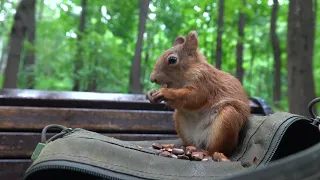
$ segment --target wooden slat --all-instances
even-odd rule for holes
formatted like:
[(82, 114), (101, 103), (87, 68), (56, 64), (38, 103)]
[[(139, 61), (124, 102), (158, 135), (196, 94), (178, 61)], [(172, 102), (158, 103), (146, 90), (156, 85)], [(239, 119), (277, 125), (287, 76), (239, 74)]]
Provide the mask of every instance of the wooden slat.
[(23, 160), (25, 159), (14, 160), (0, 159), (0, 179), (3, 180), (21, 180), (21, 179), (25, 172), (31, 164), (32, 163), (31, 160)]
[[(41, 137), (41, 133), (30, 133), (8, 132), (0, 132), (0, 159), (3, 158), (1, 159), (7, 158), (5, 159), (14, 158), (30, 158), (38, 142), (40, 142)], [(177, 134), (104, 134), (104, 135), (122, 140), (129, 141), (155, 140), (169, 139), (173, 139), (177, 138)], [(54, 135), (54, 133), (48, 133), (47, 135), (47, 139), (48, 139)]]
[(73, 128), (82, 128), (99, 132), (136, 132), (143, 133), (147, 132), (158, 133), (170, 133), (174, 132), (172, 112), (145, 111), (127, 110), (104, 110), (82, 109), (58, 108), (45, 108), (23, 107), (0, 107), (0, 131), (39, 131), (49, 124), (58, 124)]
[[(133, 110), (143, 110), (166, 111), (173, 111), (173, 109), (169, 107), (164, 103), (152, 104), (147, 100), (144, 94), (134, 94), (112, 93), (87, 92), (65, 91), (52, 91), (20, 89), (0, 89), (0, 106), (16, 106), (39, 107), (71, 108), (103, 109), (110, 109)], [(251, 108), (251, 112), (254, 114), (265, 114), (259, 105), (251, 99), (249, 101)]]
[[(128, 102), (132, 103), (141, 104), (146, 103), (151, 105), (144, 94), (135, 94), (113, 93), (90, 92), (67, 91), (51, 91), (47, 90), (15, 89), (0, 89), (0, 99), (4, 100), (5, 99), (11, 99), (18, 100), (16, 99), (25, 100), (45, 100), (66, 101), (70, 100), (85, 101), (107, 101), (115, 103), (116, 102), (121, 102), (123, 103)], [(258, 107), (256, 103), (250, 100), (250, 105), (254, 107)]]
[(92, 101), (96, 100), (100, 101), (101, 100), (110, 101), (117, 102), (115, 101), (122, 102), (148, 102), (146, 99), (144, 94), (135, 94), (113, 93), (91, 92), (69, 91), (55, 91), (45, 90), (25, 89), (0, 89), (0, 98), (2, 99), (6, 98), (8, 99), (12, 98), (17, 99), (40, 99), (63, 100), (76, 100), (74, 99), (81, 100), (88, 100)]
[(0, 106), (17, 106), (40, 107), (50, 107), (73, 108), (85, 108), (102, 109), (106, 109), (147, 110), (171, 111), (173, 110), (164, 104), (165, 103), (152, 104), (147, 100), (144, 94), (134, 94), (112, 93), (87, 92), (65, 91), (52, 91), (20, 89), (0, 89)]

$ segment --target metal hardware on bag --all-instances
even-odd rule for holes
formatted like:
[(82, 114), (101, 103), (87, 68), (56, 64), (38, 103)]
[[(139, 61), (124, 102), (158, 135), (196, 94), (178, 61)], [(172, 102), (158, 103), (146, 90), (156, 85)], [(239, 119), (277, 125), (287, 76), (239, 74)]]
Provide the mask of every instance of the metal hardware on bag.
[(311, 101), (308, 106), (309, 114), (310, 112), (312, 122), (311, 124), (317, 127), (320, 132), (320, 116), (316, 116), (316, 115), (313, 111), (313, 106), (318, 103), (320, 102), (320, 97), (318, 98), (317, 98)]

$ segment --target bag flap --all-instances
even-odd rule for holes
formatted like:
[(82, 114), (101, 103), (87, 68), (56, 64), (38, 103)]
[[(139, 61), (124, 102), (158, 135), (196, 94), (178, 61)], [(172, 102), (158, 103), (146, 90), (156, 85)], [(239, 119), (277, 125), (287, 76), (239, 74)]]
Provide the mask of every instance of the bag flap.
[[(52, 168), (45, 164), (54, 161), (56, 165), (63, 162), (65, 168), (67, 162), (77, 162), (79, 165), (84, 164), (95, 167), (101, 173), (110, 171), (119, 173), (118, 175), (125, 174), (134, 177), (149, 179), (217, 179), (224, 178), (234, 173), (243, 171), (252, 170), (269, 162), (275, 153), (278, 146), (290, 125), (298, 121), (309, 122), (309, 120), (300, 116), (282, 112), (266, 116), (253, 116), (242, 130), (240, 136), (238, 147), (230, 159), (234, 162), (192, 161), (168, 158), (156, 155), (156, 151), (150, 145), (155, 142), (181, 144), (181, 139), (169, 140), (145, 141), (123, 141), (92, 132), (81, 129), (76, 129), (63, 137), (48, 143), (42, 150), (39, 156), (32, 165), (26, 172), (25, 180), (31, 180), (32, 174), (38, 170), (32, 167), (38, 167), (43, 164), (41, 169)], [(82, 169), (78, 167), (79, 172)]]

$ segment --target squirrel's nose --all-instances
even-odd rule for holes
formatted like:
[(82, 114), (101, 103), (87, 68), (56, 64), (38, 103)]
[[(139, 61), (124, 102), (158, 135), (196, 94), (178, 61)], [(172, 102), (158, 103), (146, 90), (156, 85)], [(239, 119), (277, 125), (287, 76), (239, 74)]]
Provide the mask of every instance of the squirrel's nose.
[(153, 83), (156, 83), (157, 81), (155, 77), (154, 73), (151, 73), (150, 77), (150, 81)]
[(157, 83), (156, 77), (156, 73), (153, 71), (150, 75), (150, 81), (153, 83)]
[(156, 79), (154, 78), (150, 78), (150, 81), (153, 83), (157, 83)]

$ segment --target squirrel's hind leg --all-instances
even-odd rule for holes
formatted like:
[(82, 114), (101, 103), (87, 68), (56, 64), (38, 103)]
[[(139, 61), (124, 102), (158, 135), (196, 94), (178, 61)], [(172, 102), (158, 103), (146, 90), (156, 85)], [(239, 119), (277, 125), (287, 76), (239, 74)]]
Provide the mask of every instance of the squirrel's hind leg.
[(221, 109), (218, 113), (214, 122), (213, 123), (211, 129), (212, 127), (211, 135), (208, 140), (209, 140), (208, 145), (208, 151), (210, 155), (219, 160), (224, 159), (232, 154), (236, 147), (238, 143), (239, 131), (240, 131), (243, 120), (239, 118), (245, 117), (238, 113), (234, 107), (230, 106), (226, 106)]

